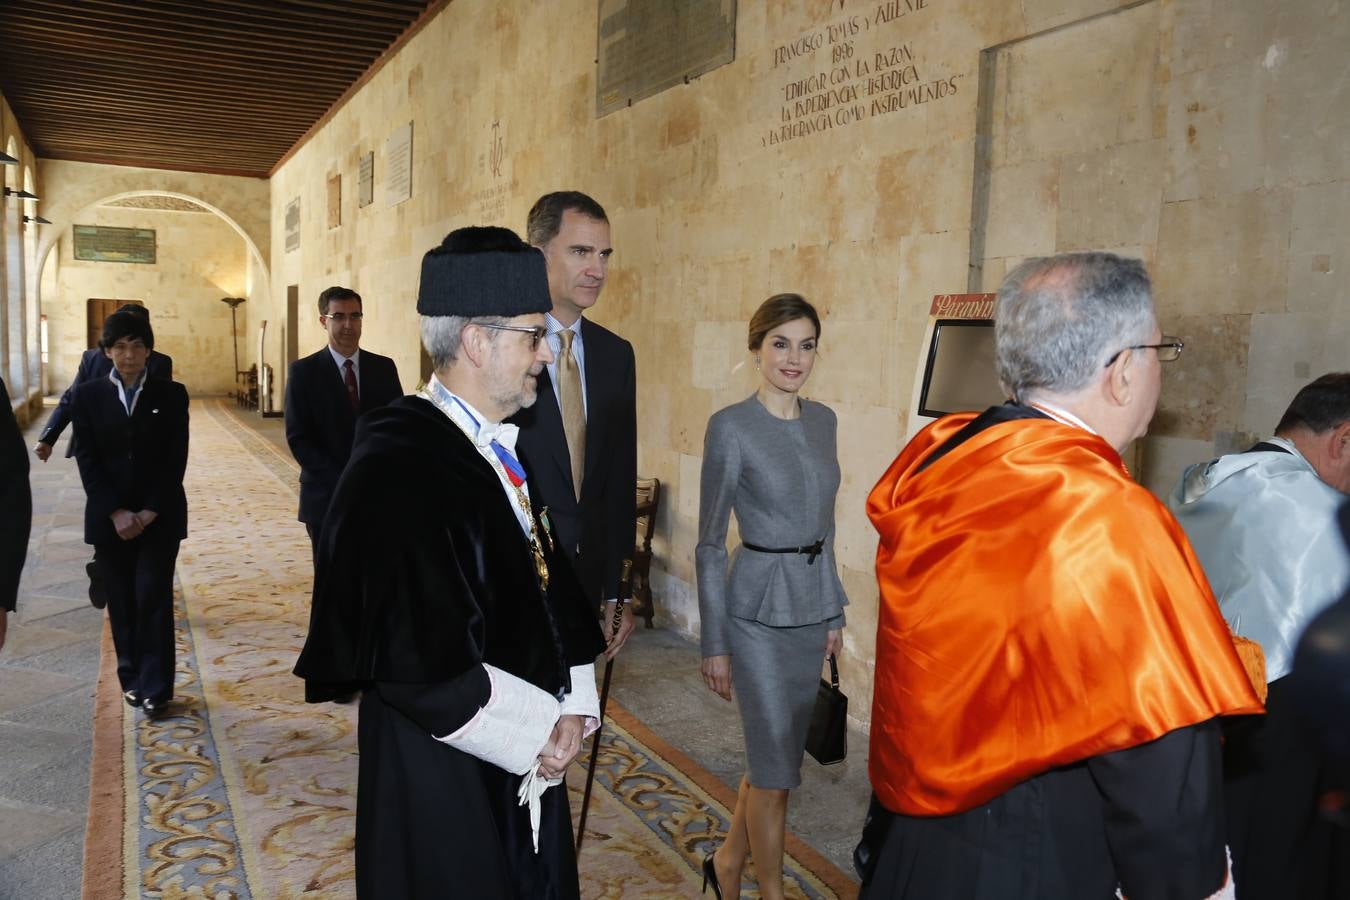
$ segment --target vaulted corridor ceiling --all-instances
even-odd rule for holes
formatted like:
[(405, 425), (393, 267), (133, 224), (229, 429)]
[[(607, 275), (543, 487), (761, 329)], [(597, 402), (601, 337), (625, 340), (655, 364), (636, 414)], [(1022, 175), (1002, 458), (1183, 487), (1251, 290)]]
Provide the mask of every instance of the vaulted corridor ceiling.
[(398, 45), (449, 0), (80, 0), (6, 0), (0, 4), (0, 86), (39, 157), (265, 177), (304, 135)]

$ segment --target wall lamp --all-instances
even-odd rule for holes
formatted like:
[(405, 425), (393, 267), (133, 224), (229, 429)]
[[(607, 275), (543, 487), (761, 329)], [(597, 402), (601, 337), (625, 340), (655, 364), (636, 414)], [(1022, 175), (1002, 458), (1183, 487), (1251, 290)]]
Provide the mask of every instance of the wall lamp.
[(2, 190), (5, 196), (14, 196), (20, 199), (31, 200), (39, 200), (37, 196), (25, 190), (17, 190), (6, 187)]
[(22, 220), (26, 223), (33, 223), (43, 225), (49, 225), (54, 223), (40, 216), (32, 216), (24, 215)]
[(19, 160), (16, 158), (4, 152), (0, 152), (0, 164), (7, 165), (19, 165)]

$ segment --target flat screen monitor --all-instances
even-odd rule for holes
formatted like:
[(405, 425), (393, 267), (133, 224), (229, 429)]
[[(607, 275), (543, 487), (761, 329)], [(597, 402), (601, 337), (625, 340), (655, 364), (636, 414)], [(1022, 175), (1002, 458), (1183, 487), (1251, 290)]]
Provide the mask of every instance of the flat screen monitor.
[(962, 411), (979, 411), (1004, 402), (1006, 397), (998, 382), (995, 365), (993, 320), (938, 319), (935, 325), (928, 353), (919, 405), (919, 415), (934, 417)]

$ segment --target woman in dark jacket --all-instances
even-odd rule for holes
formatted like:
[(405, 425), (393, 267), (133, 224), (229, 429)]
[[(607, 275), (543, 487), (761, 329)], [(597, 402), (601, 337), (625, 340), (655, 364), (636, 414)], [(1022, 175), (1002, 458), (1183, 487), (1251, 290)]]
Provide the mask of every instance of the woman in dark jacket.
[(81, 384), (73, 393), (71, 414), (76, 436), (76, 457), (86, 496), (85, 541), (95, 547), (95, 558), (108, 598), (107, 606), (118, 660), (118, 674), (126, 702), (153, 716), (162, 714), (173, 693), (175, 662), (172, 581), (179, 544), (186, 535), (187, 509), (183, 483), (188, 451), (188, 395), (181, 383), (147, 376), (146, 361), (155, 341), (148, 321), (131, 313), (117, 312), (106, 319), (100, 346), (114, 364), (108, 377)]

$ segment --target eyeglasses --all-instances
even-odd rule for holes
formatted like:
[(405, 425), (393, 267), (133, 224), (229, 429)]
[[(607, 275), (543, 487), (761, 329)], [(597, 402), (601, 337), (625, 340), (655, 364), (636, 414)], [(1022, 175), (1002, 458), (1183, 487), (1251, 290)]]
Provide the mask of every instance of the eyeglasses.
[(322, 317), (328, 319), (342, 325), (347, 321), (360, 322), (363, 318), (363, 313), (359, 312), (341, 313), (326, 314)]
[(547, 334), (547, 328), (541, 325), (527, 326), (519, 326), (500, 324), (478, 322), (474, 323), (481, 327), (498, 330), (526, 333), (530, 334), (530, 350), (536, 350), (539, 343)]
[(1169, 362), (1178, 359), (1184, 346), (1184, 342), (1172, 336), (1163, 335), (1162, 343), (1137, 345), (1132, 345), (1116, 352), (1106, 362), (1105, 367), (1110, 367), (1125, 350), (1144, 349), (1155, 349), (1159, 362)]

